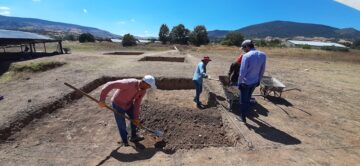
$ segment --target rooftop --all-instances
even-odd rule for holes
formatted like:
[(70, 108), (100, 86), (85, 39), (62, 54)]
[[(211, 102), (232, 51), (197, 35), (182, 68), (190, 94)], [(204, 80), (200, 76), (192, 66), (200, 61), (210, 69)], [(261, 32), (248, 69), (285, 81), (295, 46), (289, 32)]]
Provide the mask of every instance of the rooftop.
[(289, 42), (296, 45), (307, 45), (319, 47), (329, 46), (340, 47), (345, 48), (347, 47), (341, 44), (329, 42), (325, 42), (311, 41), (304, 41), (292, 40), (288, 40), (288, 42)]

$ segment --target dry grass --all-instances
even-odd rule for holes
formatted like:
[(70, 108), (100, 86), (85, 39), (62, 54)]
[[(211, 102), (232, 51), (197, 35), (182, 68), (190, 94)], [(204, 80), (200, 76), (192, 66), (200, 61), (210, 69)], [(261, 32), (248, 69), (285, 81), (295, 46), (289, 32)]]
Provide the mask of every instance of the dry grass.
[[(136, 46), (127, 47), (123, 47), (121, 43), (116, 43), (104, 41), (105, 42), (86, 43), (82, 43), (71, 41), (63, 41), (62, 44), (63, 44), (63, 48), (69, 48), (73, 51), (82, 51), (80, 52), (89, 51), (106, 51), (110, 50), (115, 51), (131, 51), (135, 50), (142, 51), (161, 51), (172, 50), (174, 46), (170, 45), (164, 45), (157, 43), (139, 44)], [(58, 44), (59, 43), (46, 43), (46, 52), (53, 52), (57, 50)], [(43, 43), (38, 43), (40, 44), (36, 44), (36, 51), (39, 52), (45, 52), (45, 49)], [(7, 47), (6, 52), (21, 52), (21, 51), (20, 47), (14, 47), (12, 48), (8, 48)]]
[(149, 51), (164, 51), (173, 49), (173, 47), (169, 45), (163, 45), (155, 43), (144, 44), (140, 44), (136, 46), (127, 47), (123, 47), (120, 43), (104, 42), (88, 43), (70, 42), (67, 41), (63, 42), (63, 47), (67, 48), (71, 48), (74, 51), (83, 51), (94, 50), (98, 51), (117, 50), (125, 51), (129, 50), (130, 51), (134, 50)]
[[(354, 63), (360, 63), (360, 50), (351, 50), (348, 52), (344, 52), (328, 51), (317, 49), (313, 49), (291, 48), (279, 48), (263, 47), (259, 47), (258, 49), (265, 52), (268, 56), (273, 57), (279, 57), (296, 58), (301, 59), (318, 60), (334, 62), (338, 62), (338, 61)], [(232, 59), (241, 53), (238, 47), (231, 47), (215, 44), (217, 45), (212, 45), (197, 47), (180, 47), (183, 51), (192, 53), (195, 55), (202, 56), (206, 54), (217, 57), (218, 56), (230, 56)]]
[(32, 73), (44, 72), (45, 71), (50, 70), (55, 68), (60, 67), (66, 64), (65, 62), (49, 61), (35, 61), (37, 62), (13, 63), (11, 64), (7, 72), (3, 73), (0, 77), (0, 82), (3, 83), (14, 79), (18, 79), (25, 78)]
[(24, 64), (12, 64), (9, 69), (10, 71), (17, 72), (41, 72), (55, 68), (62, 66), (66, 64), (65, 62), (47, 61), (43, 61), (45, 62), (32, 62)]

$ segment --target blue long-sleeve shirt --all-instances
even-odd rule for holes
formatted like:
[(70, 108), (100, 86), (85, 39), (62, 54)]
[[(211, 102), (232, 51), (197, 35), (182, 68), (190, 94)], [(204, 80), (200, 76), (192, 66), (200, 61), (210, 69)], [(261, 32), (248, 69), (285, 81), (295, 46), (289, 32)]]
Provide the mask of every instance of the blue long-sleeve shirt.
[(238, 81), (238, 85), (242, 84), (251, 85), (258, 83), (262, 78), (265, 70), (266, 60), (266, 56), (264, 52), (259, 51), (254, 48), (255, 49), (252, 49), (247, 53), (243, 55), (242, 62), (241, 61), (239, 76)]
[(207, 76), (206, 71), (206, 66), (203, 62), (199, 62), (197, 66), (194, 73), (193, 80), (195, 80), (201, 82), (202, 82), (203, 77), (206, 77)]

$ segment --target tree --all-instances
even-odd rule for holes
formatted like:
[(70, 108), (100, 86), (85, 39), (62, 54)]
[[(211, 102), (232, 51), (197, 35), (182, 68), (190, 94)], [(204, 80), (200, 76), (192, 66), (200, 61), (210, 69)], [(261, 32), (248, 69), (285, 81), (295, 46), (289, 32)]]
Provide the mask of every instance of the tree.
[(95, 42), (95, 38), (92, 34), (88, 33), (84, 33), (79, 36), (79, 41), (80, 43), (91, 42)]
[(205, 26), (201, 25), (195, 27), (193, 32), (191, 32), (189, 39), (189, 41), (193, 44), (197, 46), (204, 45), (208, 44), (209, 42), (208, 34)]
[(128, 46), (132, 46), (136, 45), (136, 40), (134, 36), (130, 34), (125, 34), (123, 37), (122, 41), (122, 45), (125, 47)]
[(352, 45), (352, 48), (355, 49), (360, 49), (360, 39), (356, 40), (355, 40)]
[(72, 34), (67, 34), (69, 35), (65, 35), (63, 38), (63, 40), (74, 41), (78, 40), (77, 39), (77, 37), (76, 36)]
[(268, 46), (272, 47), (276, 47), (281, 46), (281, 40), (277, 39), (273, 39), (269, 41), (268, 42)]
[(174, 44), (188, 44), (188, 42), (190, 31), (188, 29), (187, 30), (183, 24), (179, 24), (179, 25), (172, 28), (170, 35), (170, 42)]
[(162, 24), (160, 28), (159, 35), (159, 40), (163, 43), (161, 44), (166, 44), (167, 42), (168, 40), (169, 42), (169, 29), (167, 25), (166, 24)]
[(244, 38), (240, 32), (234, 32), (236, 31), (232, 32), (231, 32), (227, 34), (221, 43), (223, 45), (233, 46), (233, 45), (237, 46), (241, 46), (241, 45), (244, 40)]

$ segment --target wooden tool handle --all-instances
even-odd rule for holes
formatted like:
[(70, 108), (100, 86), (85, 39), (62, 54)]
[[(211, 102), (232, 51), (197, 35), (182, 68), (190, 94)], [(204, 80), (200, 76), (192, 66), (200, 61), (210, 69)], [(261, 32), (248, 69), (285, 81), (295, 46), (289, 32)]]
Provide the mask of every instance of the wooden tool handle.
[[(99, 103), (99, 100), (98, 100), (93, 97), (89, 95), (83, 91), (65, 82), (64, 84), (69, 87), (75, 90), (85, 96), (97, 103)], [(119, 113), (115, 110), (109, 106), (107, 105), (105, 105), (106, 108), (110, 110), (116, 114), (125, 118), (129, 120), (133, 123), (133, 120), (128, 117), (124, 115)]]

